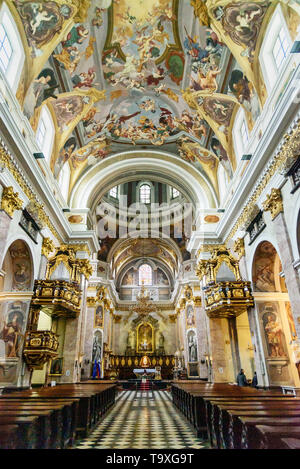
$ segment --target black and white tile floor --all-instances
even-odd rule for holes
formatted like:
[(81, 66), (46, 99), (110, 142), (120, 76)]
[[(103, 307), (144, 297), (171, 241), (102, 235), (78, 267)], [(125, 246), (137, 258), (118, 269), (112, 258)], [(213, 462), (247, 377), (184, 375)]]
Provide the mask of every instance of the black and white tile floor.
[(122, 391), (112, 409), (104, 418), (87, 438), (78, 443), (77, 449), (130, 449), (134, 448), (139, 449), (179, 449), (190, 448), (199, 449), (208, 448), (207, 444), (203, 442), (195, 436), (193, 429), (184, 417), (174, 406), (168, 392), (164, 391), (150, 391), (146, 392), (134, 391)]

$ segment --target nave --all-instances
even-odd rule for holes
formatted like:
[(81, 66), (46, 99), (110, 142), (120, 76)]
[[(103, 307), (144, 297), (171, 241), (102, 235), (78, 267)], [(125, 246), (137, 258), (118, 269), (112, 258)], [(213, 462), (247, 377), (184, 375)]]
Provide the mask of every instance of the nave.
[(89, 436), (78, 443), (76, 449), (158, 449), (162, 448), (167, 449), (186, 449), (191, 448), (198, 449), (209, 448), (208, 444), (195, 436), (195, 433), (191, 426), (173, 404), (168, 391), (150, 391), (146, 392), (138, 391), (122, 391), (118, 397), (115, 404), (111, 410), (97, 426)]

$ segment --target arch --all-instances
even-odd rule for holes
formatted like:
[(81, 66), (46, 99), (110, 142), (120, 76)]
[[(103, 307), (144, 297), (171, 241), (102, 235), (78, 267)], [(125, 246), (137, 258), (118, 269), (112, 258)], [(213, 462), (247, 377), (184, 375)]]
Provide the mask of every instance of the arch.
[(237, 163), (237, 167), (247, 147), (249, 140), (249, 132), (246, 115), (244, 109), (240, 107), (236, 115), (232, 131), (235, 152)]
[(219, 165), (217, 174), (219, 190), (219, 199), (220, 201), (219, 206), (222, 206), (223, 202), (224, 204), (225, 197), (227, 193), (228, 187), (228, 177), (225, 168), (221, 165)]
[(17, 239), (10, 244), (6, 252), (2, 267), (5, 273), (5, 277), (2, 283), (2, 290), (12, 292), (25, 292), (32, 290), (34, 278), (32, 254), (28, 245), (23, 239)]
[(177, 188), (180, 192), (187, 195), (187, 199), (191, 201), (195, 207), (202, 208), (207, 208), (216, 207), (218, 202), (215, 191), (211, 183), (206, 176), (193, 167), (185, 161), (170, 153), (146, 150), (148, 151), (139, 151), (123, 152), (101, 161), (96, 165), (87, 170), (77, 181), (72, 189), (70, 200), (70, 206), (73, 208), (89, 208), (94, 211), (101, 197), (105, 194), (118, 182), (118, 184), (139, 178), (144, 179), (147, 172), (151, 174), (151, 180), (159, 180)]
[(40, 148), (47, 162), (49, 163), (51, 156), (54, 142), (55, 134), (55, 128), (53, 120), (50, 112), (48, 107), (45, 104), (42, 108), (39, 119), (36, 134), (36, 141)]
[[(0, 37), (0, 48), (4, 52), (3, 46), (8, 45), (11, 54), (9, 58), (6, 53), (2, 56), (1, 51), (0, 52), (0, 67), (9, 85), (14, 93), (16, 92), (22, 72), (25, 60), (25, 54), (21, 38), (17, 26), (11, 13), (6, 3), (3, 3), (0, 13), (0, 24), (1, 28)], [(4, 60), (4, 63), (1, 59), (1, 55)]]
[(138, 182), (136, 189), (136, 200), (140, 203), (149, 204), (154, 201), (154, 187), (152, 183), (152, 182), (145, 180)]
[[(285, 61), (284, 59), (288, 57), (288, 52), (292, 46), (292, 42), (289, 31), (281, 6), (278, 4), (270, 20), (263, 39), (259, 53), (259, 61), (266, 86), (269, 94), (271, 92), (275, 85), (280, 72), (283, 69)], [(274, 47), (277, 47), (276, 40), (283, 41), (284, 44), (279, 56), (281, 63), (279, 63), (273, 53), (274, 51)], [(283, 50), (286, 55), (283, 58)], [(284, 34), (281, 39), (280, 34)]]
[(280, 258), (276, 249), (270, 241), (261, 241), (256, 248), (253, 259), (252, 266), (252, 274), (253, 290), (260, 292), (287, 292), (284, 279), (279, 275), (282, 270)]
[(68, 202), (68, 198), (70, 182), (71, 172), (69, 162), (67, 161), (63, 166), (58, 176), (58, 183), (63, 196), (66, 202)]
[(139, 285), (143, 285), (143, 284), (147, 286), (153, 284), (153, 270), (150, 264), (146, 261), (142, 264), (141, 264), (138, 270), (139, 274)]

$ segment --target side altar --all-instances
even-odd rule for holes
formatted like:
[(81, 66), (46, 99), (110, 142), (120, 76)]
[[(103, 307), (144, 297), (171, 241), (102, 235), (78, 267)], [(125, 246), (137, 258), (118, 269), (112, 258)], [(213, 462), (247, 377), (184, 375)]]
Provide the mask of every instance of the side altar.
[(159, 322), (151, 313), (155, 313), (160, 314), (159, 308), (152, 301), (149, 293), (145, 288), (143, 284), (137, 298), (137, 302), (130, 307), (130, 314), (137, 314), (137, 317), (131, 321), (130, 327), (128, 332), (126, 348), (124, 355), (110, 355), (109, 362), (109, 368), (114, 371), (119, 380), (136, 379), (136, 374), (134, 370), (154, 369), (157, 371), (156, 376), (156, 380), (158, 376), (162, 379), (173, 379), (173, 369), (175, 366), (175, 355), (166, 355), (164, 341), (164, 334), (160, 331)]

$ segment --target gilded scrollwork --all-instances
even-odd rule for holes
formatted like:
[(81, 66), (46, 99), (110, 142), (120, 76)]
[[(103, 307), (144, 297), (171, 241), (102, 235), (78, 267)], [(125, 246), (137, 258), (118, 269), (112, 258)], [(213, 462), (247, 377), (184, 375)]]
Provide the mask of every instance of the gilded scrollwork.
[(14, 191), (13, 187), (9, 186), (4, 188), (2, 193), (1, 208), (3, 210), (11, 217), (13, 217), (14, 212), (17, 210), (21, 210), (23, 206), (23, 202), (19, 197), (19, 193)]
[(272, 221), (276, 218), (278, 214), (284, 211), (282, 197), (280, 189), (276, 188), (271, 188), (271, 193), (267, 195), (266, 201), (263, 204), (264, 211), (270, 211), (271, 213)]

